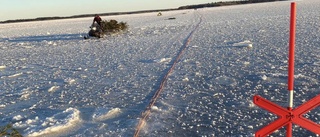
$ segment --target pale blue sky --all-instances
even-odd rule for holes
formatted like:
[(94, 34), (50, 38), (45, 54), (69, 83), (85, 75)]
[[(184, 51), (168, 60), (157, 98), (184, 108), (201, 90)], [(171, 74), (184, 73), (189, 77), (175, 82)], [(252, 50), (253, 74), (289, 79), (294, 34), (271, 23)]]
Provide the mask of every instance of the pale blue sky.
[(224, 1), (231, 1), (229, 0), (0, 0), (0, 21), (15, 19), (27, 19), (40, 17), (63, 16), (68, 16), (84, 14), (91, 14), (100, 13), (117, 12), (134, 11), (145, 10), (159, 9), (176, 8), (182, 6), (194, 4), (199, 4), (215, 2)]

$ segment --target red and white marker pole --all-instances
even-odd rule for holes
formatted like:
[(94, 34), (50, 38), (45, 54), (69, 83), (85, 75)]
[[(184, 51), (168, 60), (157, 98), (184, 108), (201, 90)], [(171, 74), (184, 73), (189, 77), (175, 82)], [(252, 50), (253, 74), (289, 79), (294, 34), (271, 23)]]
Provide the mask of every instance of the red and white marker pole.
[[(289, 55), (288, 72), (288, 87), (289, 93), (288, 106), (288, 110), (291, 111), (293, 107), (294, 86), (294, 60), (295, 44), (296, 20), (296, 3), (294, 2), (292, 3), (291, 4), (291, 9), (290, 26), (290, 31), (289, 48)], [(291, 137), (292, 135), (292, 123), (289, 123), (287, 126), (287, 137)]]
[(308, 101), (297, 107), (293, 110), (294, 78), (294, 61), (295, 35), (296, 13), (296, 4), (293, 2), (291, 5), (290, 34), (289, 51), (288, 84), (289, 95), (288, 104), (288, 108), (286, 109), (270, 101), (265, 99), (261, 96), (255, 95), (253, 99), (253, 102), (260, 107), (273, 113), (279, 116), (279, 118), (256, 132), (255, 137), (265, 137), (269, 135), (279, 129), (285, 126), (287, 131), (286, 133), (286, 137), (292, 137), (292, 124), (296, 124), (316, 134), (320, 135), (320, 124), (312, 121), (304, 117), (304, 115), (313, 109), (317, 108), (320, 104), (320, 94)]

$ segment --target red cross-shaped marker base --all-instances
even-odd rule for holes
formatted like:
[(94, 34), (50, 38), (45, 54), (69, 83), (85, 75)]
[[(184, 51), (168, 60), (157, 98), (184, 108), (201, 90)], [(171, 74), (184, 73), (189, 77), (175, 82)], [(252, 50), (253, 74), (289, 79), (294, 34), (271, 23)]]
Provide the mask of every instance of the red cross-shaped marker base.
[(255, 136), (258, 137), (263, 137), (267, 136), (275, 131), (288, 124), (291, 123), (298, 125), (315, 133), (320, 135), (320, 125), (302, 116), (311, 110), (315, 108), (320, 105), (320, 95), (319, 95), (298, 107), (296, 109), (290, 110), (284, 108), (279, 106), (276, 104), (261, 97), (262, 96), (255, 95), (253, 101), (254, 99), (254, 104), (258, 105), (258, 106), (275, 114), (279, 116), (277, 120), (273, 122), (256, 132)]

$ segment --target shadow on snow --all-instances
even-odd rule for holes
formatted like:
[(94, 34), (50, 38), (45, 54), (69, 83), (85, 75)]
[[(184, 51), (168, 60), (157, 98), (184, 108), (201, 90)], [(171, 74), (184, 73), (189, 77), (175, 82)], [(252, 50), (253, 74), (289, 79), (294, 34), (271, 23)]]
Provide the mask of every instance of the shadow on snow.
[(36, 36), (26, 36), (20, 37), (9, 39), (5, 39), (6, 41), (13, 42), (34, 42), (51, 41), (60, 41), (77, 40), (82, 40), (84, 35), (85, 35), (84, 33), (82, 34), (62, 34), (52, 35)]

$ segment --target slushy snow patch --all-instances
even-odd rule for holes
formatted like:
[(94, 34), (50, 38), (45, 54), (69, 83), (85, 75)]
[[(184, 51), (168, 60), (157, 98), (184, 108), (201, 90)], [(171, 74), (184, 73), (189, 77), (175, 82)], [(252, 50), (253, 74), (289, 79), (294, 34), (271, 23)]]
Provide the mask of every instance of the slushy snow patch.
[[(88, 27), (92, 22), (92, 18), (84, 18), (31, 22), (0, 24), (0, 109), (1, 121), (3, 125), (12, 122), (23, 135), (56, 136), (76, 136), (80, 137), (103, 136), (132, 136), (141, 114), (149, 104), (159, 87), (163, 85), (163, 90), (156, 101), (150, 115), (144, 123), (145, 125), (139, 136), (252, 136), (256, 131), (277, 117), (269, 113), (253, 104), (252, 99), (253, 95), (260, 95), (280, 105), (286, 104), (287, 96), (287, 70), (289, 19), (290, 0), (278, 2), (251, 4), (199, 9), (167, 11), (160, 17), (154, 13), (147, 13), (102, 17), (127, 22), (130, 26), (127, 32), (100, 39), (82, 39), (87, 35)], [(297, 36), (295, 72), (295, 104), (301, 104), (318, 94), (320, 66), (319, 59), (319, 20), (320, 0), (315, 0), (296, 1), (299, 8), (297, 16)], [(300, 128), (295, 128), (292, 136), (316, 136), (307, 130)], [(319, 123), (319, 107), (307, 114), (309, 119)], [(272, 136), (281, 136), (285, 134), (282, 129)], [(58, 134), (58, 130), (66, 132)], [(176, 20), (166, 20), (172, 17)], [(174, 60), (175, 66), (171, 67)]]
[(49, 91), (47, 92), (54, 92), (61, 87), (59, 86), (53, 86), (47, 90)]
[(18, 121), (24, 118), (23, 116), (19, 115), (15, 116), (12, 118), (12, 119), (16, 121)]
[(51, 117), (46, 118), (41, 124), (38, 122), (34, 122), (26, 123), (33, 126), (37, 126), (39, 129), (37, 130), (33, 130), (29, 131), (29, 137), (44, 136), (51, 136), (53, 135), (57, 136), (65, 134), (65, 132), (71, 131), (75, 128), (81, 126), (82, 121), (80, 117), (80, 111), (76, 109), (72, 108), (71, 108), (66, 109), (66, 110)]
[(97, 109), (93, 116), (93, 120), (96, 121), (102, 121), (114, 118), (121, 114), (122, 112), (120, 108), (114, 108), (110, 110), (109, 109), (101, 108), (97, 108)]
[(167, 63), (171, 61), (171, 58), (160, 58), (162, 59), (158, 59), (154, 60), (154, 62), (159, 63)]

